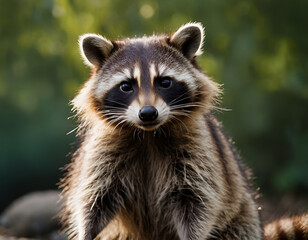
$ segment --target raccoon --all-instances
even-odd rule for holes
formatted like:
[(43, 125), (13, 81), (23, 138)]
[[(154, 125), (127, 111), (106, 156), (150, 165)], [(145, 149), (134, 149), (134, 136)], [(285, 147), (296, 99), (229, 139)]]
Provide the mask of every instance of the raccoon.
[(86, 34), (80, 37), (80, 51), (86, 65), (91, 66), (92, 74), (72, 102), (79, 120), (77, 135), (80, 140), (80, 145), (67, 168), (67, 173), (61, 182), (65, 204), (62, 217), (69, 239), (90, 240), (96, 238), (109, 239), (160, 240), (204, 240), (225, 239), (258, 240), (264, 238), (257, 205), (254, 200), (254, 193), (249, 183), (250, 173), (240, 161), (231, 141), (226, 135), (213, 113), (219, 102), (220, 86), (203, 73), (197, 64), (196, 57), (202, 53), (204, 31), (201, 23), (189, 23), (182, 26), (173, 34), (111, 41), (99, 35), (93, 34)]

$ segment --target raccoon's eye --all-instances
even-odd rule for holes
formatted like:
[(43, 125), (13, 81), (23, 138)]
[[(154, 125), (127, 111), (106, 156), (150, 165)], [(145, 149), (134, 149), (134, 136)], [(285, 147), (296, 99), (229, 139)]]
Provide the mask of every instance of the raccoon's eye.
[(121, 91), (126, 92), (128, 92), (133, 90), (132, 85), (130, 82), (126, 81), (124, 83), (123, 81), (120, 85), (120, 87)]
[(168, 88), (170, 87), (172, 82), (170, 77), (162, 77), (158, 79), (158, 82), (160, 86), (164, 88)]

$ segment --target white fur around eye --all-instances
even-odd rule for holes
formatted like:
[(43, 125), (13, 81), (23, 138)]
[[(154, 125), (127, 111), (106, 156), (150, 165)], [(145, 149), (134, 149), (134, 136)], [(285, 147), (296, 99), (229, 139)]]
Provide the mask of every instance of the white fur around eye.
[(172, 68), (164, 64), (159, 64), (158, 67), (158, 75), (161, 76), (167, 76), (176, 79), (177, 81), (184, 82), (187, 84), (190, 90), (195, 90), (196, 88), (196, 80), (193, 74), (193, 73), (190, 72), (184, 69)]
[(102, 76), (99, 74), (95, 76), (95, 86), (94, 93), (95, 97), (99, 99), (103, 97), (105, 94), (106, 93), (115, 86), (128, 79), (132, 78), (129, 67), (124, 69), (121, 70), (121, 71), (111, 75), (112, 74), (105, 74)]

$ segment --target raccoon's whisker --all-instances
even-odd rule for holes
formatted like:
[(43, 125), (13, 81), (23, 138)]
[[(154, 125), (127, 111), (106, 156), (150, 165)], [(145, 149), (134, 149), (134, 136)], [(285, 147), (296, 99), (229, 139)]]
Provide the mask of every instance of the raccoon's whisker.
[[(179, 125), (178, 123), (178, 128), (179, 127), (181, 132), (184, 132), (183, 129), (181, 122), (180, 123)], [(175, 129), (177, 126), (172, 120), (173, 127), (174, 125)], [(177, 120), (179, 119), (174, 119)]]
[(123, 124), (122, 125), (120, 129), (119, 134), (120, 136), (122, 129), (124, 125), (123, 123), (127, 122), (127, 119), (123, 119), (119, 124)]
[(123, 112), (126, 110), (122, 108), (113, 108), (109, 109), (106, 109), (99, 111), (105, 113), (119, 112)]
[[(182, 125), (185, 126), (186, 130), (188, 131), (188, 130), (187, 126), (183, 123), (184, 122), (175, 116), (173, 115), (169, 116), (171, 117), (170, 120), (174, 120), (173, 119), (179, 122), (180, 124), (177, 125), (182, 129), (179, 130), (183, 131), (182, 126)], [(172, 126), (177, 127), (177, 126), (173, 121), (169, 121), (174, 125)]]
[(161, 132), (159, 128), (158, 128), (153, 131), (154, 137), (159, 136), (161, 136)]
[[(169, 103), (170, 106), (175, 106), (180, 104), (177, 104), (185, 100), (190, 99), (190, 97), (186, 97), (184, 98), (178, 99), (178, 100), (172, 103)], [(182, 103), (185, 104), (190, 104), (188, 103)]]
[(123, 111), (126, 109), (122, 107), (110, 107), (112, 106), (108, 107), (108, 109), (101, 109), (101, 111), (110, 112), (114, 111), (115, 110), (119, 110)]
[(182, 122), (181, 126), (182, 124), (186, 129), (186, 131), (189, 131), (188, 128), (184, 122), (179, 118), (175, 116), (174, 115), (174, 119), (180, 122), (181, 124)]
[(118, 110), (102, 110), (97, 112), (98, 115), (117, 115), (115, 114), (122, 115), (124, 112), (122, 108), (122, 111)]
[[(108, 99), (107, 99), (104, 101), (118, 104), (121, 106), (124, 106), (126, 109), (127, 105), (126, 104), (120, 103), (120, 102)], [(116, 107), (114, 106), (109, 106), (112, 107)], [(109, 107), (107, 103), (106, 106), (108, 106)]]
[(116, 113), (112, 112), (114, 113), (108, 113), (102, 115), (109, 117), (107, 116), (123, 116), (123, 112)]
[[(113, 124), (120, 120), (120, 118), (118, 117), (114, 117), (112, 118), (108, 118), (106, 119), (110, 120), (109, 124), (106, 126), (109, 127)], [(112, 133), (114, 130), (113, 128), (113, 130)]]
[(120, 122), (116, 121), (118, 122), (115, 126), (112, 131), (112, 134), (114, 134), (114, 132), (117, 128), (119, 125), (121, 121)]
[(107, 129), (109, 129), (113, 123), (111, 122), (110, 121), (107, 125)]
[(173, 112), (178, 111), (178, 112), (191, 113), (191, 110), (182, 108), (183, 107), (178, 107), (180, 108), (176, 108), (170, 109), (172, 113)]
[(117, 128), (122, 122), (123, 120), (125, 123), (126, 119), (122, 117), (118, 117), (118, 118), (113, 120), (114, 123), (118, 122), (113, 129), (112, 134), (114, 133), (114, 132)]
[(116, 118), (121, 117), (119, 116), (112, 115), (105, 118), (108, 122), (109, 121), (114, 119), (118, 119)]
[(180, 104), (171, 106), (170, 108), (174, 109), (178, 108), (189, 107), (203, 107), (203, 105), (198, 103), (189, 103), (185, 104)]
[[(203, 109), (207, 111), (208, 109), (208, 107), (202, 105), (202, 104), (197, 103), (193, 103), (191, 104), (187, 104), (172, 106), (171, 105), (170, 110), (183, 110), (183, 108), (198, 107)], [(188, 110), (189, 112), (191, 111), (189, 110)]]
[(174, 111), (173, 114), (175, 115), (188, 117), (189, 118), (193, 121), (194, 121), (194, 120), (190, 114), (190, 112), (186, 112)]
[(175, 101), (184, 100), (190, 98), (190, 95), (189, 97), (181, 98), (183, 96), (188, 93), (186, 92), (182, 94), (171, 101), (170, 100), (169, 104), (173, 104), (177, 102)]
[(110, 107), (107, 109), (100, 110), (103, 112), (124, 112), (125, 110), (125, 108), (119, 107)]
[(220, 113), (224, 112), (220, 109), (213, 108), (213, 110), (219, 113)]
[(179, 111), (175, 110), (177, 111), (172, 111), (172, 115), (181, 115), (188, 116), (190, 113), (190, 111)]
[(189, 113), (190, 112), (185, 112), (175, 111), (171, 114), (175, 115), (180, 116), (178, 115), (182, 116), (191, 117)]
[(162, 131), (160, 127), (159, 126), (158, 131), (159, 137), (162, 135)]
[(137, 135), (137, 136), (140, 142), (141, 142), (140, 133), (141, 132), (138, 128)]
[(179, 112), (187, 114), (190, 114), (192, 111), (188, 109), (178, 108), (173, 108), (175, 109), (171, 109), (171, 114), (174, 112)]
[[(114, 127), (117, 128), (118, 126), (127, 120), (125, 118), (118, 118), (118, 119), (120, 122), (117, 123), (117, 125)], [(122, 120), (121, 119), (122, 119)], [(120, 120), (121, 120), (121, 121)]]
[(162, 126), (161, 125), (158, 129), (163, 133), (164, 133), (165, 137), (167, 137), (166, 132), (164, 131)]
[(102, 112), (98, 112), (105, 115), (117, 115), (118, 114), (119, 115), (124, 113), (119, 111), (119, 112), (114, 111), (112, 112), (106, 112), (100, 111)]
[(96, 113), (100, 116), (104, 116), (105, 118), (114, 117), (121, 116), (124, 114), (120, 112), (117, 112), (107, 113), (101, 112)]
[(135, 136), (137, 129), (138, 128), (135, 128), (133, 134), (133, 138), (134, 140), (136, 136)]
[(113, 119), (108, 119), (107, 126), (107, 128), (111, 127), (117, 119), (115, 118), (111, 118)]
[(176, 109), (180, 109), (192, 107), (199, 107), (199, 105), (189, 104), (182, 104), (178, 105), (170, 106), (171, 111), (172, 110)]
[(232, 109), (225, 108), (221, 107), (213, 106), (213, 109), (219, 111), (232, 111)]
[(159, 129), (156, 129), (152, 132), (154, 137), (156, 136), (159, 131), (157, 130)]
[(139, 141), (141, 141), (140, 134), (141, 131), (138, 127), (137, 130), (137, 136)]

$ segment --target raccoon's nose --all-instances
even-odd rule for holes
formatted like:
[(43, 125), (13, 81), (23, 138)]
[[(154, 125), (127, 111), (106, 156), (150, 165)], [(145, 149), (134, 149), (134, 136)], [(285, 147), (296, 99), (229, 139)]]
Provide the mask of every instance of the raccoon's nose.
[(146, 106), (142, 108), (139, 112), (139, 118), (143, 121), (151, 121), (155, 120), (158, 116), (158, 112), (157, 109), (152, 106)]

